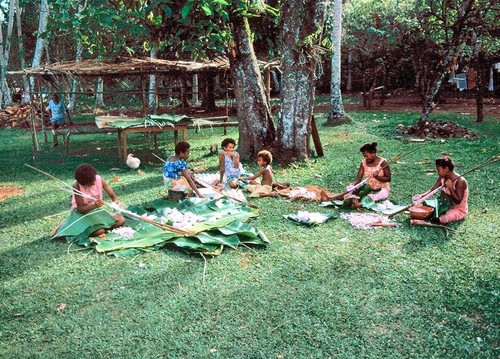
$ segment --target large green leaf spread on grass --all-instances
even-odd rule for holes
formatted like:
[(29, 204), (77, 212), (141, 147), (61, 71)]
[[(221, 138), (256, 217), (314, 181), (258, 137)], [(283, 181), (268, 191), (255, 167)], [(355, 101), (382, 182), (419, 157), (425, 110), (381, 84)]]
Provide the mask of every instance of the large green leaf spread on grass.
[(226, 199), (187, 199), (177, 204), (163, 199), (158, 199), (141, 205), (129, 207), (129, 210), (141, 215), (156, 216), (155, 221), (160, 222), (162, 217), (167, 215), (167, 208), (177, 208), (181, 213), (191, 212), (202, 218), (195, 226), (184, 229), (194, 233), (191, 237), (165, 230), (140, 220), (127, 218), (125, 226), (132, 228), (135, 232), (132, 238), (128, 239), (116, 233), (108, 232), (104, 239), (94, 238), (88, 239), (89, 230), (84, 232), (88, 235), (66, 236), (67, 240), (89, 247), (93, 247), (99, 252), (121, 257), (130, 257), (142, 252), (157, 250), (165, 246), (171, 246), (190, 251), (211, 255), (219, 255), (223, 250), (225, 246), (236, 249), (240, 244), (251, 244), (257, 246), (267, 246), (270, 242), (264, 233), (247, 222), (251, 219), (258, 216), (258, 212), (243, 204), (238, 204)]

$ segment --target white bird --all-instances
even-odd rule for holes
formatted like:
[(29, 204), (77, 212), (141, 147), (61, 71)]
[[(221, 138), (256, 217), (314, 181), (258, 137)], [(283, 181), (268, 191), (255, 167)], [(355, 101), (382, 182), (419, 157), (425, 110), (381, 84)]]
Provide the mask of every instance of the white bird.
[(131, 153), (132, 154), (128, 154), (126, 161), (127, 166), (133, 170), (138, 169), (140, 165), (141, 162), (139, 158), (133, 157), (135, 156)]

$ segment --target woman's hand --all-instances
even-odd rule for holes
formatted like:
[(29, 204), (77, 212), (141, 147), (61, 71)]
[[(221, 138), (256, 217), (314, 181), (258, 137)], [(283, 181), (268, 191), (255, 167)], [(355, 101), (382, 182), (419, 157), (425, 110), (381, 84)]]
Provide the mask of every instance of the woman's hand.
[(453, 189), (453, 181), (449, 179), (447, 179), (444, 184), (445, 184), (445, 187), (449, 189)]
[(104, 205), (104, 201), (100, 199), (98, 199), (94, 201), (94, 203), (96, 207), (97, 208), (102, 207)]

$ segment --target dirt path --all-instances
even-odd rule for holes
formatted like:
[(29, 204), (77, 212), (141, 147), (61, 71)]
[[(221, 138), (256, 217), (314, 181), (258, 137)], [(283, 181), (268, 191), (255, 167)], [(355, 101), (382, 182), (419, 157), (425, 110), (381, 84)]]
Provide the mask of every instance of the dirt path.
[[(476, 116), (476, 103), (475, 98), (469, 97), (458, 97), (453, 94), (442, 97), (446, 102), (436, 104), (434, 111), (435, 113), (452, 112), (462, 115), (467, 115)], [(406, 94), (387, 99), (384, 106), (379, 105), (380, 100), (376, 100), (375, 99), (373, 109), (369, 111), (406, 111), (404, 110), (420, 111), (422, 106), (418, 97), (412, 94)], [(500, 121), (500, 98), (489, 97), (484, 99), (484, 115), (493, 117)], [(346, 111), (368, 111), (362, 106), (362, 102), (354, 104), (346, 104), (345, 107)]]

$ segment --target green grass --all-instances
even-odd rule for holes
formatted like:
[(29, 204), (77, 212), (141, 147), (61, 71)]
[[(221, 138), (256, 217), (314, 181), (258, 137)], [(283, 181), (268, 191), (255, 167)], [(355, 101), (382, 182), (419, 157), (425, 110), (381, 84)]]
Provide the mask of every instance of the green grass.
[[(116, 135), (73, 136), (68, 157), (62, 148), (44, 144), (35, 161), (31, 158), (31, 136), (22, 130), (0, 129), (2, 148), (0, 184), (21, 186), (25, 193), (0, 202), (0, 275), (2, 283), (0, 298), (0, 358), (73, 358), (77, 357), (136, 358), (410, 358), (497, 358), (499, 354), (499, 243), (500, 197), (498, 164), (467, 176), (470, 188), (470, 214), (464, 222), (451, 226), (458, 231), (448, 237), (441, 230), (410, 227), (407, 214), (397, 216), (398, 227), (366, 231), (356, 230), (340, 218), (312, 228), (300, 227), (282, 217), (299, 209), (326, 211), (315, 204), (268, 198), (252, 201), (261, 208), (261, 216), (253, 223), (267, 234), (272, 243), (267, 250), (231, 249), (205, 263), (202, 257), (165, 249), (130, 259), (115, 259), (49, 240), (48, 232), (67, 215), (69, 195), (49, 187), (57, 183), (22, 165), (27, 162), (70, 183), (76, 165), (90, 161), (106, 179), (122, 176), (112, 187), (127, 205), (154, 199), (162, 188), (161, 167), (149, 151), (151, 145), (141, 135), (129, 136), (130, 146), (143, 161), (144, 177), (136, 174), (118, 162)], [(401, 160), (407, 163), (391, 164), (393, 175), (391, 199), (406, 204), (413, 194), (425, 191), (436, 181), (433, 164), (419, 165), (414, 163), (438, 157), (444, 152), (452, 156), (460, 173), (499, 152), (498, 118), (479, 125), (464, 116), (444, 115), (439, 118), (456, 120), (481, 136), (471, 139), (429, 140), (424, 143), (407, 143), (396, 131), (397, 124), (410, 125), (419, 117), (416, 113), (351, 112), (356, 122), (338, 127), (324, 127), (325, 115), (317, 115), (325, 155), (294, 167), (275, 165), (278, 180), (290, 180), (293, 185), (319, 185), (337, 193), (354, 179), (361, 157), (358, 149), (365, 142), (378, 141), (382, 156), (389, 158), (417, 145), (420, 149)], [(210, 144), (222, 142), (222, 129), (204, 130), (197, 134), (190, 131), (191, 166), (206, 166), (210, 172), (217, 168), (217, 157), (207, 156)], [(161, 156), (173, 152), (172, 134), (167, 133), (159, 138)], [(227, 136), (238, 137), (233, 128)], [(255, 172), (254, 162), (246, 165)]]

